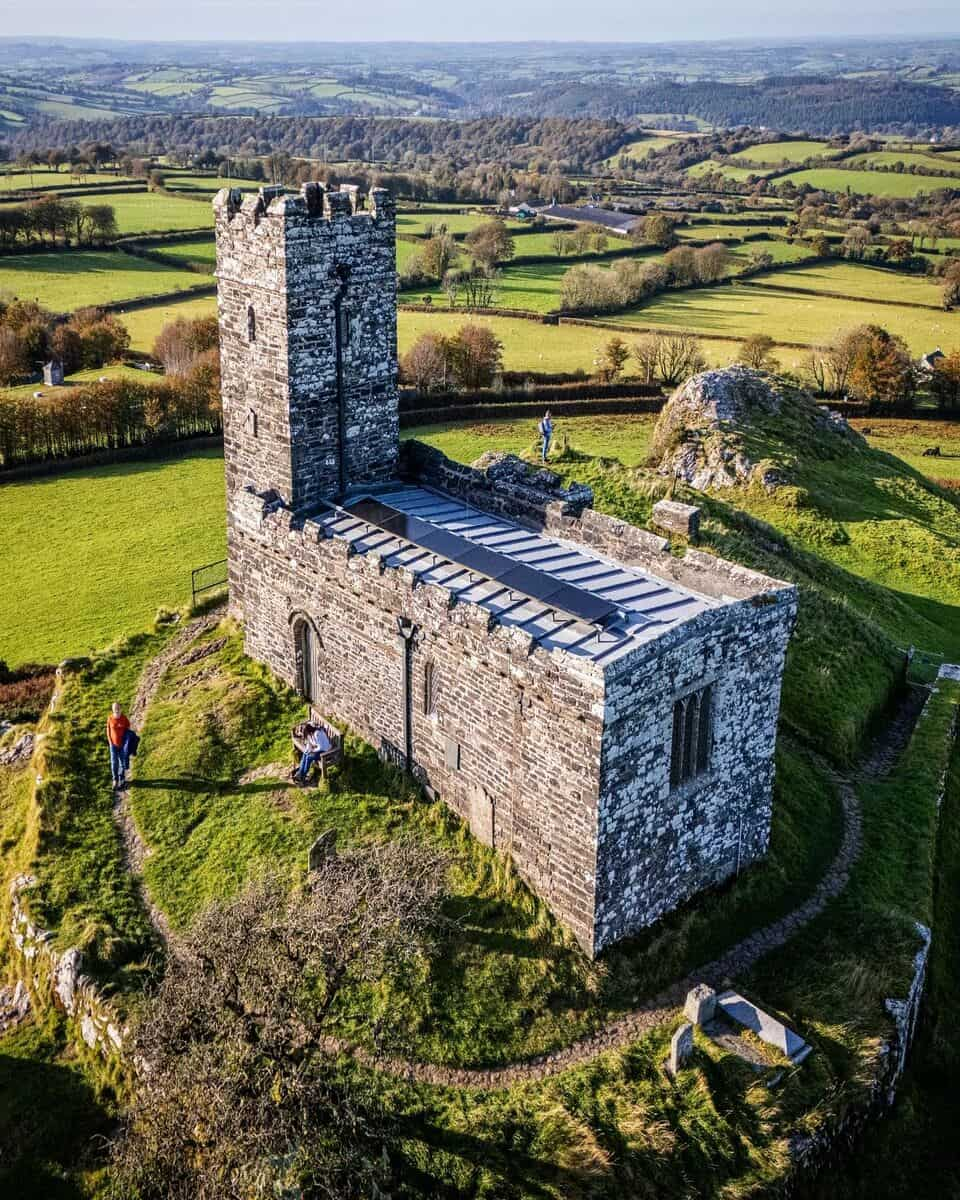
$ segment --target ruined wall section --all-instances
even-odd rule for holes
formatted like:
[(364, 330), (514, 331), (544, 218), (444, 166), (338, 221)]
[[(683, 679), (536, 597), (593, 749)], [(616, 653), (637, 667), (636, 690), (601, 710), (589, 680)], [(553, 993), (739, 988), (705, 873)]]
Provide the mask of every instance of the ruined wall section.
[[(599, 949), (643, 928), (702, 890), (730, 878), (767, 853), (771, 826), (776, 732), (785, 652), (797, 609), (792, 588), (712, 609), (660, 636), (653, 657), (638, 651), (611, 665), (607, 672), (598, 835), (596, 941)], [(671, 755), (674, 701), (707, 685), (711, 688), (711, 746), (707, 771), (684, 783), (671, 787)]]
[(317, 184), (307, 184), (296, 197), (276, 188), (243, 198), (225, 188), (216, 198), (217, 268), (228, 498), (250, 484), (260, 493), (273, 488), (294, 510), (303, 510), (354, 485), (394, 477), (399, 443), (396, 337), (395, 207), (386, 190), (374, 189), (369, 212), (359, 208), (355, 192), (326, 192)]
[[(309, 618), (321, 639), (318, 710), (343, 721), (392, 759), (403, 749), (403, 651), (396, 618), (402, 615), (416, 623), (411, 676), (414, 773), (470, 824), (477, 837), (512, 857), (519, 871), (590, 954), (594, 951), (593, 924), (604, 678), (599, 667), (538, 648), (527, 633), (495, 624), (491, 613), (477, 605), (456, 602), (448, 590), (418, 582), (412, 572), (385, 565), (376, 553), (356, 554), (345, 541), (327, 537), (320, 526), (247, 492), (237, 506), (233, 548), (245, 588), (244, 619), (247, 653), (267, 663), (293, 687), (299, 685), (296, 622)], [(433, 666), (435, 713), (426, 712), (426, 664)]]

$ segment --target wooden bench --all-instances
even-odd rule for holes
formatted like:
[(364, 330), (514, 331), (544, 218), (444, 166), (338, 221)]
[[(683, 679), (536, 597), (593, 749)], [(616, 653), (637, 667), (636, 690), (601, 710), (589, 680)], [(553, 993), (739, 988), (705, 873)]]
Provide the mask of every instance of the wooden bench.
[(331, 749), (319, 756), (311, 768), (311, 773), (319, 768), (321, 778), (325, 779), (329, 767), (340, 764), (343, 758), (343, 744), (341, 732), (320, 716), (312, 715), (310, 720), (302, 722), (294, 727), (291, 735), (294, 754), (294, 772), (298, 768), (310, 734), (317, 728), (322, 728), (331, 742)]

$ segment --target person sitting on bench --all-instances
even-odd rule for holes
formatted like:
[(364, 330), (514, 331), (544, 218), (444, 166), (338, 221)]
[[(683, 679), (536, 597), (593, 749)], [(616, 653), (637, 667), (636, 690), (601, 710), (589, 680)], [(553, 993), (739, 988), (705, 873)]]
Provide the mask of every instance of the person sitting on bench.
[(308, 729), (300, 763), (294, 774), (294, 778), (297, 782), (305, 783), (314, 764), (325, 754), (330, 752), (333, 748), (330, 738), (322, 727), (316, 726)]

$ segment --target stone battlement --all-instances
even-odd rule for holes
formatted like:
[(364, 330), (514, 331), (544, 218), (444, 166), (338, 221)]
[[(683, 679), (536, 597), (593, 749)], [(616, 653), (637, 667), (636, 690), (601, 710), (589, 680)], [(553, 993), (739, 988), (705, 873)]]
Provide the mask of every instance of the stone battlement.
[(366, 208), (366, 198), (354, 187), (345, 187), (338, 190), (326, 189), (319, 181), (302, 184), (299, 194), (289, 193), (281, 184), (261, 188), (257, 194), (244, 194), (239, 189), (223, 188), (216, 195), (213, 202), (218, 223), (222, 220), (232, 223), (238, 220), (242, 223), (256, 226), (265, 218), (278, 219), (300, 225), (308, 221), (316, 229), (348, 219), (359, 230), (371, 227), (371, 223), (390, 226), (391, 234), (395, 225), (395, 202), (388, 190), (375, 188), (370, 192), (370, 207)]

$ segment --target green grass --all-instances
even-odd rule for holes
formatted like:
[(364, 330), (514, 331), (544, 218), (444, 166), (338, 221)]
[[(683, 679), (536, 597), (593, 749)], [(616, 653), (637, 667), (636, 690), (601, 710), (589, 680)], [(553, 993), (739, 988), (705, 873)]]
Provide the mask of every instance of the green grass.
[(132, 367), (119, 364), (114, 364), (104, 367), (81, 370), (69, 376), (61, 388), (47, 388), (41, 383), (34, 383), (8, 388), (0, 388), (0, 398), (30, 398), (36, 390), (41, 390), (48, 396), (53, 394), (62, 395), (64, 391), (74, 387), (84, 386), (97, 381), (104, 377), (111, 379), (122, 379), (144, 383), (161, 377)]
[[(0, 560), (16, 564), (17, 587), (4, 589), (0, 597), (0, 657), (11, 662), (56, 661), (68, 655), (83, 654), (146, 626), (159, 605), (182, 603), (190, 598), (190, 569), (225, 556), (225, 508), (222, 457), (218, 451), (192, 453), (180, 459), (93, 468), (0, 487)], [(51, 531), (55, 531), (56, 550), (51, 549)]]
[(832, 155), (838, 152), (831, 149), (828, 143), (820, 141), (789, 140), (760, 144), (739, 152), (736, 156), (737, 161), (764, 166), (780, 166), (784, 161), (792, 163), (802, 162), (809, 158)]
[(919, 277), (878, 267), (848, 262), (817, 263), (805, 268), (761, 275), (754, 281), (757, 286), (775, 288), (798, 289), (813, 292), (833, 292), (858, 300), (884, 300), (922, 304), (935, 307), (940, 307), (942, 285), (924, 276)]
[(166, 266), (117, 251), (103, 250), (80, 250), (55, 253), (27, 254), (3, 257), (0, 261), (0, 292), (37, 302), (54, 311), (70, 311), (77, 308), (134, 299), (143, 296), (190, 289), (204, 281), (195, 274)]
[(183, 198), (161, 193), (149, 192), (136, 192), (127, 194), (117, 194), (104, 197), (84, 196), (78, 198), (80, 204), (89, 205), (107, 203), (114, 209), (120, 235), (132, 235), (156, 232), (169, 232), (213, 227), (213, 205), (204, 200)]
[(165, 187), (170, 191), (185, 191), (201, 193), (212, 199), (213, 194), (225, 187), (236, 188), (246, 191), (255, 191), (267, 185), (264, 181), (185, 174), (165, 172)]
[(213, 238), (199, 238), (190, 240), (173, 242), (152, 246), (151, 253), (160, 255), (165, 261), (184, 269), (188, 264), (206, 267), (212, 275), (216, 260), (216, 246)]
[(788, 181), (799, 187), (805, 183), (814, 189), (842, 193), (891, 197), (913, 197), (922, 192), (929, 194), (936, 190), (951, 186), (951, 180), (934, 177), (871, 171), (846, 170), (823, 167), (797, 171), (778, 178), (775, 182), (779, 185)]
[[(441, 225), (445, 226), (448, 233), (453, 234), (467, 233), (494, 216), (493, 212), (484, 213), (468, 212), (431, 212), (421, 213), (400, 209), (397, 214), (397, 232), (403, 234), (423, 235), (431, 225), (436, 230)], [(508, 228), (515, 229), (524, 227), (522, 222), (506, 221)]]
[(741, 338), (757, 332), (770, 335), (774, 340), (810, 344), (830, 340), (837, 332), (867, 323), (875, 323), (904, 338), (913, 353), (919, 355), (934, 346), (960, 346), (960, 314), (919, 310), (897, 305), (871, 305), (869, 301), (843, 300), (812, 295), (808, 298), (770, 288), (728, 286), (662, 293), (644, 306), (617, 314), (616, 322), (646, 327), (663, 328)]
[[(131, 310), (122, 314), (121, 318), (130, 335), (132, 349), (147, 353), (151, 352), (157, 336), (166, 324), (179, 318), (190, 319), (213, 316), (217, 313), (216, 295), (207, 296), (168, 301)], [(194, 282), (203, 282), (193, 273), (192, 278)]]
[[(0, 172), (0, 192), (38, 189), (43, 188), (72, 189), (85, 184), (118, 185), (135, 182), (131, 177), (121, 175), (89, 173), (74, 179), (69, 170), (51, 171), (39, 167), (32, 172)], [(112, 203), (113, 197), (107, 196), (101, 200), (105, 203)]]
[[(856, 165), (872, 165), (892, 167), (901, 162), (907, 167), (914, 166), (941, 170), (960, 175), (960, 165), (947, 159), (942, 155), (935, 155), (918, 152), (878, 151), (854, 156), (848, 161)], [(938, 186), (950, 186), (950, 180), (938, 180)]]
[(747, 167), (737, 166), (730, 163), (723, 163), (708, 159), (685, 168), (685, 172), (690, 178), (699, 179), (709, 175), (718, 174), (733, 182), (743, 183), (752, 178), (760, 178), (773, 173), (774, 167), (751, 166)]

